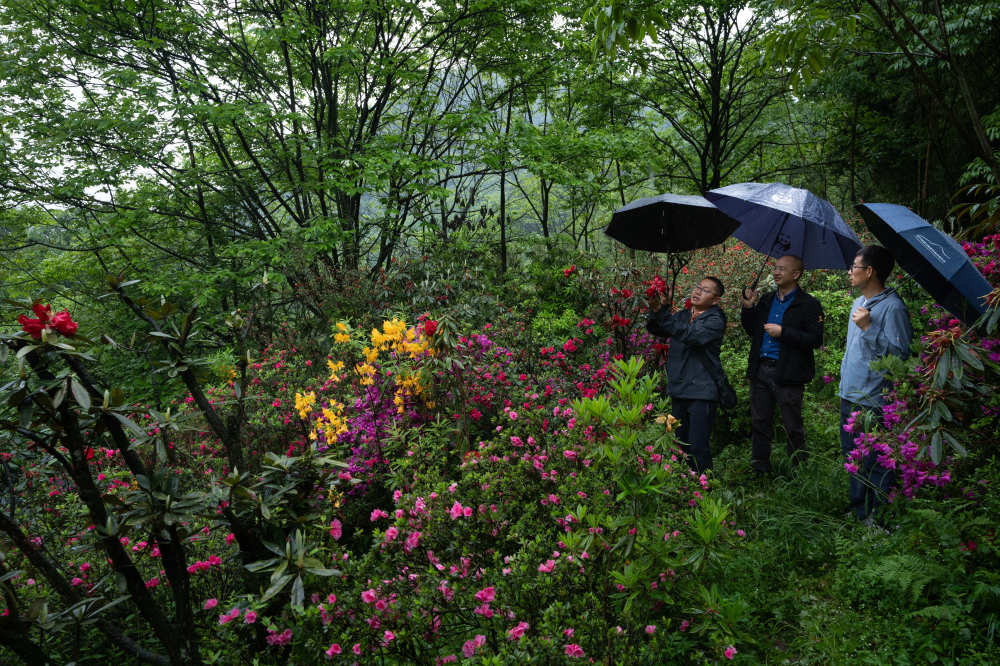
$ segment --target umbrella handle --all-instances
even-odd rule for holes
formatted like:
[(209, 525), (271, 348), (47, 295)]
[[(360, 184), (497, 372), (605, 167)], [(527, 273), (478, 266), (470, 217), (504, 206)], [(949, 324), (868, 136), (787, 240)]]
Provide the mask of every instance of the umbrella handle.
[(757, 287), (761, 278), (769, 256), (766, 253), (762, 262), (752, 283), (749, 287), (752, 291), (757, 289)]

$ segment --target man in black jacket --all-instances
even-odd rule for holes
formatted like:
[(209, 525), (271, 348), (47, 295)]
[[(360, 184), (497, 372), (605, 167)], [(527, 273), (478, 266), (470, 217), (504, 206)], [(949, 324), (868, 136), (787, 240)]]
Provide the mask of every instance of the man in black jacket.
[(650, 312), (647, 322), (647, 330), (654, 335), (671, 338), (667, 361), (667, 392), (671, 397), (671, 412), (681, 423), (677, 431), (677, 437), (685, 446), (690, 456), (691, 467), (702, 472), (711, 468), (712, 460), (709, 445), (709, 437), (719, 400), (719, 391), (706, 366), (707, 362), (717, 364), (721, 370), (719, 355), (726, 324), (726, 316), (718, 305), (725, 288), (717, 277), (708, 276), (692, 289), (690, 309), (682, 309), (672, 314), (663, 307), (657, 294), (650, 299)]
[(823, 335), (823, 311), (819, 302), (799, 287), (804, 265), (799, 257), (787, 254), (775, 262), (773, 275), (777, 290), (759, 298), (757, 291), (743, 290), (741, 324), (752, 340), (747, 375), (750, 382), (752, 441), (751, 467), (758, 475), (771, 472), (770, 460), (774, 409), (779, 408), (788, 437), (787, 450), (794, 466), (807, 458), (802, 413), (804, 386), (815, 374), (814, 349), (821, 347)]

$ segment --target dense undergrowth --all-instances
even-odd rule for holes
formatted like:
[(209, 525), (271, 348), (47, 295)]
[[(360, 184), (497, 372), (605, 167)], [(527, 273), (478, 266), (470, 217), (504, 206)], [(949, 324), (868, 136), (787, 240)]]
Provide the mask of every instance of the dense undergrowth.
[[(232, 318), (246, 345), (196, 359), (200, 320), (168, 312), (147, 319), (153, 341), (164, 344), (160, 401), (135, 402), (126, 379), (102, 360), (126, 352), (98, 322), (85, 322), (69, 337), (65, 327), (5, 336), (3, 462), (0, 651), (29, 663), (318, 663), (520, 663), (602, 662), (990, 663), (999, 659), (1000, 571), (995, 542), (998, 510), (996, 309), (978, 331), (970, 333), (903, 284), (920, 340), (912, 361), (886, 369), (897, 379), (893, 400), (901, 417), (866, 429), (907, 481), (874, 530), (847, 518), (847, 476), (839, 452), (836, 385), (851, 297), (843, 274), (813, 273), (803, 283), (825, 305), (827, 330), (805, 404), (810, 461), (795, 471), (777, 454), (775, 477), (760, 480), (750, 475), (745, 335), (729, 331), (722, 358), (742, 403), (717, 419), (715, 473), (697, 477), (678, 457), (669, 402), (661, 393), (665, 344), (644, 334), (642, 298), (656, 266), (541, 250), (502, 279), (470, 248), (459, 258), (452, 247), (398, 264), (395, 271), (308, 292), (329, 320), (250, 323), (248, 312)], [(677, 279), (682, 292), (703, 274), (719, 274), (730, 288), (724, 304), (734, 322), (738, 290), (758, 256), (732, 243), (697, 255)], [(998, 236), (968, 249), (995, 282)], [(4, 309), (7, 323), (29, 310), (24, 304)], [(124, 308), (130, 303), (127, 286), (115, 285)]]

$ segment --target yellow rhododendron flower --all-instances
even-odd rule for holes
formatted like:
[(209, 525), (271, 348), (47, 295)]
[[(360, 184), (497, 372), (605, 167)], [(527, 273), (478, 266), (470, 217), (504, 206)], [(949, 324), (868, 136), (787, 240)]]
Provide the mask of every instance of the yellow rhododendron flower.
[(315, 392), (310, 392), (303, 394), (297, 392), (295, 396), (295, 407), (302, 419), (306, 419), (311, 409), (315, 403), (316, 397)]
[(335, 382), (339, 381), (341, 377), (338, 373), (342, 371), (344, 367), (343, 361), (339, 361), (335, 362), (328, 359), (327, 364), (330, 371), (329, 381)]

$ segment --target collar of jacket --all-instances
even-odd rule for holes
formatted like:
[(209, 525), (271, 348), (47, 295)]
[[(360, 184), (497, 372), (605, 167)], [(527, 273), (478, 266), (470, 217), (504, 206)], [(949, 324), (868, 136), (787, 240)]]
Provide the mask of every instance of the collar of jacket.
[(872, 307), (885, 300), (897, 293), (894, 287), (886, 287), (883, 291), (862, 303), (862, 307), (871, 310)]
[[(719, 305), (715, 304), (710, 307), (701, 313), (703, 314), (698, 316), (703, 316), (712, 312), (716, 310), (719, 314), (724, 316), (724, 313)], [(689, 322), (693, 313), (693, 308), (687, 310), (689, 314)]]

